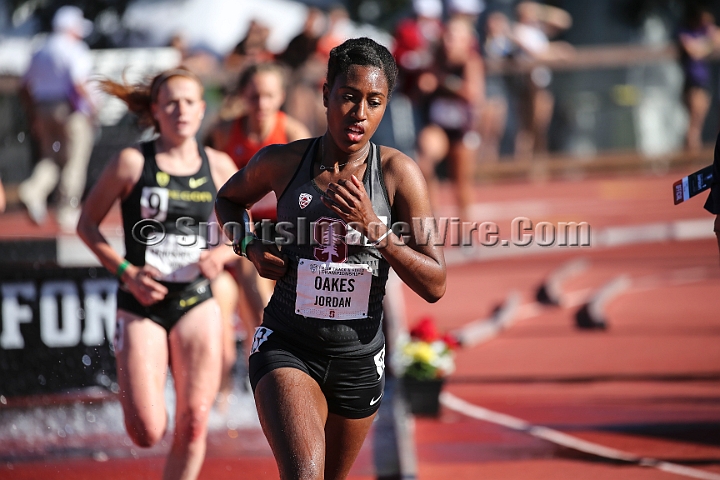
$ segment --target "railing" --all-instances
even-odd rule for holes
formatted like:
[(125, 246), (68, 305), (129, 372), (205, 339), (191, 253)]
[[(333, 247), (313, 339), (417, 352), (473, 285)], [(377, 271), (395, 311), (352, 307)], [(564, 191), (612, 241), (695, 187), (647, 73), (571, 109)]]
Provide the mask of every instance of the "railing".
[[(668, 44), (657, 46), (624, 44), (620, 45), (581, 46), (574, 49), (574, 53), (567, 58), (540, 62), (523, 59), (493, 60), (485, 59), (486, 72), (491, 75), (525, 73), (540, 65), (544, 65), (555, 71), (572, 71), (598, 69), (608, 69), (621, 68), (675, 61), (679, 60), (679, 49), (673, 44)], [(17, 91), (19, 84), (19, 77), (10, 75), (0, 75), (0, 94), (5, 94)], [(223, 71), (219, 71), (202, 79), (210, 86), (226, 84), (228, 73)], [(118, 55), (126, 57), (128, 49), (119, 49), (115, 50), (97, 50), (92, 52), (105, 58), (112, 56), (115, 51)], [(720, 60), (720, 51), (713, 53), (708, 59), (713, 62)]]
[[(639, 45), (607, 45), (576, 47), (574, 53), (563, 59), (540, 62), (536, 62), (526, 59), (496, 60), (486, 60), (486, 70), (488, 74), (500, 74), (523, 73), (531, 71), (535, 66), (544, 65), (555, 71), (564, 71), (623, 68), (668, 62), (678, 61), (680, 56), (679, 49), (672, 43), (659, 46)], [(714, 61), (720, 60), (720, 50), (710, 55), (709, 60)]]
[[(606, 152), (599, 153), (583, 161), (577, 157), (562, 153), (555, 153), (550, 156), (529, 161), (502, 162), (494, 165), (479, 164), (479, 175), (486, 180), (508, 178), (570, 176), (578, 173), (578, 169), (586, 173), (598, 173), (610, 170), (635, 170), (658, 169), (702, 166), (712, 161), (712, 149), (706, 149), (691, 156), (682, 152), (668, 154), (654, 160), (654, 167), (638, 151)], [(576, 47), (571, 55), (564, 59), (544, 62), (535, 62), (525, 59), (513, 59), (498, 61), (486, 60), (486, 71), (488, 75), (509, 75), (525, 73), (540, 65), (544, 65), (556, 72), (575, 72), (591, 70), (608, 70), (657, 65), (670, 62), (677, 62), (679, 58), (679, 50), (673, 43), (659, 46), (639, 45), (609, 45)], [(18, 91), (20, 83), (17, 76), (0, 75), (0, 94), (12, 95)], [(202, 79), (208, 88), (227, 85), (230, 72), (219, 71)], [(97, 50), (93, 54), (109, 63), (114, 52), (110, 50)], [(720, 61), (720, 52), (716, 52), (708, 58), (712, 62)], [(127, 57), (128, 50), (116, 50), (117, 55)]]

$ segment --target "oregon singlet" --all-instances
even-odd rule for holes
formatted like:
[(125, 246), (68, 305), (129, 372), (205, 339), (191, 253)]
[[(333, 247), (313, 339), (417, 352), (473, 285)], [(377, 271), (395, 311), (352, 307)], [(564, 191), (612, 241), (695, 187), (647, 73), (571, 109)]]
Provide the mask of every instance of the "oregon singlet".
[[(255, 142), (246, 135), (243, 129), (243, 123), (248, 121), (247, 117), (240, 117), (232, 123), (227, 143), (223, 151), (229, 155), (239, 169), (244, 168), (255, 154), (263, 147), (274, 144), (285, 144), (289, 142), (286, 131), (287, 115), (278, 110), (274, 127), (268, 136), (260, 142)], [(252, 206), (251, 211), (254, 218), (261, 219), (266, 218), (273, 221), (277, 221), (276, 208), (276, 196), (271, 192)]]
[(273, 144), (284, 144), (288, 143), (286, 131), (287, 116), (283, 111), (277, 111), (274, 128), (266, 138), (259, 142), (255, 142), (248, 137), (243, 130), (243, 122), (247, 121), (247, 117), (241, 117), (232, 123), (228, 140), (224, 150), (233, 160), (239, 169), (245, 167), (254, 154), (264, 147)]
[[(294, 235), (295, 241), (281, 249), (289, 257), (289, 266), (286, 274), (278, 280), (272, 297), (266, 309), (263, 325), (286, 336), (305, 348), (329, 354), (363, 354), (381, 347), (384, 341), (382, 330), (382, 305), (389, 266), (378, 250), (368, 245), (367, 239), (356, 230), (352, 229), (321, 201), (322, 192), (314, 181), (313, 164), (321, 139), (315, 138), (305, 153), (293, 178), (278, 201), (278, 221), (293, 226), (284, 230)], [(363, 183), (377, 216), (388, 225), (392, 225), (390, 204), (382, 175), (379, 147), (371, 143)]]
[(141, 144), (144, 161), (143, 172), (129, 196), (122, 202), (121, 207), (125, 237), (126, 259), (136, 266), (150, 265), (158, 270), (162, 276), (157, 280), (180, 283), (194, 281), (200, 274), (198, 261), (207, 239), (200, 233), (199, 223), (208, 221), (212, 213), (217, 192), (211, 173), (208, 159), (203, 147), (198, 148), (202, 160), (200, 169), (194, 174), (186, 176), (174, 176), (160, 170), (155, 159), (155, 142)]

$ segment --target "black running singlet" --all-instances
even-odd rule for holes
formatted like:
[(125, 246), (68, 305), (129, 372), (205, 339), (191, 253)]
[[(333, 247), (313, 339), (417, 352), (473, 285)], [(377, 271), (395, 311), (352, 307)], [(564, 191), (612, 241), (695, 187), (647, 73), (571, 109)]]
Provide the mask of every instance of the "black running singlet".
[(157, 280), (180, 283), (194, 281), (200, 274), (198, 261), (207, 239), (200, 235), (199, 223), (208, 221), (212, 214), (217, 191), (212, 177), (208, 159), (204, 148), (200, 146), (199, 151), (202, 161), (200, 169), (194, 174), (186, 176), (174, 176), (160, 170), (155, 159), (155, 145), (153, 141), (140, 145), (145, 159), (142, 174), (129, 196), (122, 202), (121, 206), (125, 238), (126, 260), (139, 267), (149, 265), (159, 270), (161, 277)]
[[(290, 259), (287, 273), (277, 281), (273, 295), (266, 309), (263, 325), (297, 342), (305, 348), (329, 354), (363, 354), (383, 346), (382, 321), (382, 305), (389, 268), (389, 264), (358, 230), (353, 229), (321, 202), (322, 192), (314, 181), (313, 164), (321, 139), (315, 138), (305, 153), (292, 180), (278, 200), (278, 227), (295, 237), (291, 244), (282, 246), (282, 250)], [(391, 207), (382, 174), (379, 147), (371, 143), (363, 182), (375, 212), (382, 222), (392, 226)]]

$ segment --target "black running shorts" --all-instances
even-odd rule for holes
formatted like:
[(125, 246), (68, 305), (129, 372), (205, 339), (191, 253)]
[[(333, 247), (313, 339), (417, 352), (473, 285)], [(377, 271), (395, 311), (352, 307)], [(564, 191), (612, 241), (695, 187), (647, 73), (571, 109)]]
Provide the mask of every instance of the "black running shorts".
[(351, 419), (361, 419), (372, 415), (378, 410), (383, 393), (385, 380), (384, 369), (385, 346), (363, 357), (328, 356), (302, 349), (277, 332), (262, 326), (256, 328), (249, 360), (249, 375), (253, 392), (262, 377), (273, 370), (286, 367), (298, 369), (312, 377), (319, 385), (327, 400), (329, 412)]
[(131, 293), (121, 286), (117, 293), (117, 308), (121, 309), (142, 317), (148, 318), (165, 328), (168, 333), (186, 312), (212, 297), (212, 293), (209, 280), (202, 276), (190, 283), (159, 282), (168, 288), (168, 293), (163, 300), (147, 307), (139, 303)]

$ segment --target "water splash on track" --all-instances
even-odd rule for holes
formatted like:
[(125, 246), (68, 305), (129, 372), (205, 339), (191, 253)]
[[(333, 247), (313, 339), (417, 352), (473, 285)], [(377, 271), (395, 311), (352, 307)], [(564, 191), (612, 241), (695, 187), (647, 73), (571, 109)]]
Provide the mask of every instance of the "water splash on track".
[[(101, 460), (109, 456), (141, 456), (152, 455), (169, 448), (175, 408), (175, 396), (172, 378), (169, 376), (165, 391), (166, 407), (169, 419), (169, 431), (159, 445), (150, 449), (140, 450), (133, 445), (125, 430), (122, 408), (116, 397), (106, 394), (88, 395), (93, 398), (60, 403), (14, 407), (9, 406), (0, 408), (0, 461), (25, 459), (29, 460), (49, 456), (93, 456)], [(234, 389), (228, 394), (224, 408), (214, 407), (209, 420), (210, 435), (221, 432), (260, 428), (253, 399), (247, 383), (247, 377), (236, 376)]]

